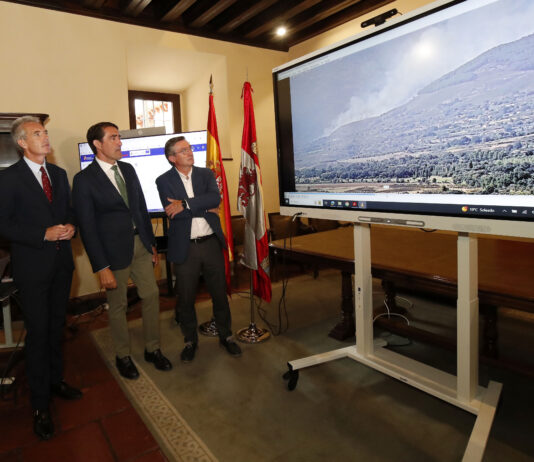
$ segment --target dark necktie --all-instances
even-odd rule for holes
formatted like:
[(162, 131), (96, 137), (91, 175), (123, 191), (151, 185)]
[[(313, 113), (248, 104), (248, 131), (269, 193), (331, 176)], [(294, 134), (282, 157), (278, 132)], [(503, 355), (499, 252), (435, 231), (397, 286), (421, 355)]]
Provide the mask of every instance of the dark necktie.
[(43, 166), (40, 169), (42, 175), (42, 179), (43, 189), (49, 202), (52, 202), (52, 189), (51, 185), (50, 180)]
[(116, 182), (120, 193), (124, 201), (129, 208), (129, 204), (127, 191), (125, 183), (121, 175), (119, 174), (117, 165), (114, 165), (110, 168), (113, 170), (115, 179)]

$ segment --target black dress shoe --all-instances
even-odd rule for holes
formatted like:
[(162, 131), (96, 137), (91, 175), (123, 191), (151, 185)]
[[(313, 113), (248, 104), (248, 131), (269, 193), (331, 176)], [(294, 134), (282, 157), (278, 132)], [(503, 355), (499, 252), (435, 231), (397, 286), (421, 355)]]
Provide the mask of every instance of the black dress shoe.
[(145, 348), (144, 357), (145, 361), (153, 363), (158, 370), (167, 371), (172, 369), (172, 365), (170, 361), (163, 355), (160, 349), (158, 349), (153, 352), (149, 353)]
[(191, 362), (194, 358), (197, 347), (197, 343), (195, 342), (187, 342), (185, 346), (185, 347), (181, 353), (181, 360), (184, 362)]
[(59, 397), (67, 400), (71, 400), (80, 399), (83, 395), (81, 391), (69, 385), (66, 382), (62, 381), (57, 384), (51, 385), (51, 390), (53, 394)]
[(227, 352), (231, 355), (235, 357), (237, 357), (241, 356), (242, 352), (240, 348), (234, 340), (230, 337), (224, 340), (222, 339), (221, 338), (220, 343), (221, 347), (225, 348)]
[(139, 377), (139, 373), (135, 365), (129, 356), (124, 356), (126, 357), (120, 358), (116, 357), (116, 365), (119, 372), (123, 377), (130, 379), (136, 379)]
[(42, 440), (49, 440), (54, 434), (54, 426), (49, 410), (45, 409), (46, 410), (35, 410), (33, 413), (33, 428), (36, 435)]

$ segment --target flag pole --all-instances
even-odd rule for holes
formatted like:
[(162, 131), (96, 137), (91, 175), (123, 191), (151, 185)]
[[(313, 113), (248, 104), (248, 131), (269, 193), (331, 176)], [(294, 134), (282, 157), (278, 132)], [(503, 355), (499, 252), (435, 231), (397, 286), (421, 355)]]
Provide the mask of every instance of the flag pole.
[[(225, 263), (225, 275), (227, 287), (227, 294), (231, 296), (232, 289), (231, 282), (232, 263), (234, 259), (233, 236), (231, 224), (231, 216), (226, 179), (218, 137), (218, 133), (213, 98), (213, 82), (212, 75), (210, 75), (209, 88), (209, 104), (207, 130), (208, 134), (207, 141), (207, 166), (212, 169), (217, 180), (221, 197), (221, 202), (219, 210), (219, 216), (224, 235), (227, 242), (227, 246), (223, 251)], [(199, 330), (201, 334), (214, 337), (219, 335), (219, 331), (216, 324), (214, 316), (210, 320), (199, 325)]]
[[(216, 337), (219, 333), (213, 314), (210, 320), (200, 324), (198, 327), (199, 332), (203, 335), (211, 337)], [(210, 75), (209, 88), (209, 94), (212, 95), (213, 91), (213, 86), (212, 75)]]
[(263, 207), (261, 171), (257, 154), (255, 124), (250, 84), (247, 79), (243, 87), (242, 96), (244, 103), (244, 115), (243, 134), (241, 148), (241, 162), (238, 193), (238, 210), (245, 216), (244, 251), (241, 263), (250, 270), (250, 308), (251, 314), (249, 327), (237, 330), (236, 337), (239, 341), (246, 343), (260, 343), (270, 338), (270, 333), (266, 330), (258, 328), (255, 323), (254, 312), (255, 305), (254, 294), (268, 302), (271, 300), (271, 284), (268, 272), (268, 246), (265, 211)]
[(236, 336), (239, 341), (250, 344), (255, 343), (260, 343), (265, 341), (270, 338), (270, 333), (268, 330), (257, 327), (255, 323), (254, 308), (254, 299), (253, 274), (254, 270), (250, 269), (250, 306), (251, 320), (249, 326), (245, 328), (238, 330)]

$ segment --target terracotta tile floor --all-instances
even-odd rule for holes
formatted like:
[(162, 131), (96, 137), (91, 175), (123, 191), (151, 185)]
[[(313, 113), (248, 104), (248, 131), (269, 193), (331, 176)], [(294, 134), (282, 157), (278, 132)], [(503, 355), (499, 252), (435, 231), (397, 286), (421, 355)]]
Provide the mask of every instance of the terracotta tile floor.
[[(41, 441), (33, 434), (31, 410), (28, 391), (23, 372), (23, 360), (11, 372), (18, 380), (16, 401), (11, 394), (0, 401), (0, 462), (159, 462), (168, 461), (150, 432), (117, 383), (101, 358), (90, 336), (90, 331), (107, 325), (107, 316), (104, 312), (95, 318), (91, 312), (77, 318), (68, 317), (67, 325), (77, 322), (75, 329), (67, 329), (64, 347), (65, 379), (69, 383), (81, 389), (85, 395), (81, 400), (72, 402), (55, 399), (50, 406), (56, 428), (56, 435), (50, 441)], [(161, 310), (173, 309), (174, 299), (161, 296)], [(134, 304), (128, 317), (133, 319), (140, 316), (140, 309)], [(7, 362), (7, 352), (1, 352), (0, 364)]]
[[(81, 389), (85, 395), (78, 401), (65, 401), (56, 399), (50, 404), (56, 430), (55, 436), (50, 441), (40, 441), (34, 434), (28, 390), (23, 371), (23, 361), (19, 361), (9, 375), (18, 377), (16, 400), (10, 395), (0, 402), (0, 462), (161, 462), (168, 461), (150, 432), (117, 383), (100, 356), (90, 334), (91, 330), (108, 326), (107, 313), (94, 310), (79, 317), (68, 316), (65, 332), (64, 353), (65, 379), (68, 383)], [(161, 311), (174, 309), (175, 298), (162, 295), (160, 299)], [(140, 303), (130, 306), (128, 320), (140, 317)], [(238, 277), (242, 291), (248, 288), (247, 274)], [(6, 363), (10, 352), (0, 352), (0, 368)], [(200, 287), (198, 300), (208, 297), (203, 287)], [(167, 294), (166, 286), (161, 285), (161, 294)]]

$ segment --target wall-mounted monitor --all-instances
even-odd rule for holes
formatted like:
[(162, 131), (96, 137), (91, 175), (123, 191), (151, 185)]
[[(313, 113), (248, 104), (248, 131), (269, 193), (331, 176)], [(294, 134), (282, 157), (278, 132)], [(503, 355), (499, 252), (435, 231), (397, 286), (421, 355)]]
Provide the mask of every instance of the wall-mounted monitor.
[[(196, 166), (206, 167), (207, 130), (190, 132), (160, 135), (123, 139), (121, 148), (123, 156), (122, 161), (132, 164), (135, 168), (143, 190), (148, 210), (152, 214), (158, 214), (164, 212), (155, 183), (157, 177), (171, 168), (164, 154), (165, 143), (171, 138), (183, 135), (190, 144), (193, 151)], [(81, 169), (85, 168), (95, 159), (88, 142), (78, 144)]]
[(530, 0), (442, 0), (364, 32), (341, 43), (303, 57), (273, 70), (279, 169), (281, 213), (291, 214), (299, 211), (307, 215), (364, 222), (377, 222), (472, 232), (534, 237), (534, 2)]

